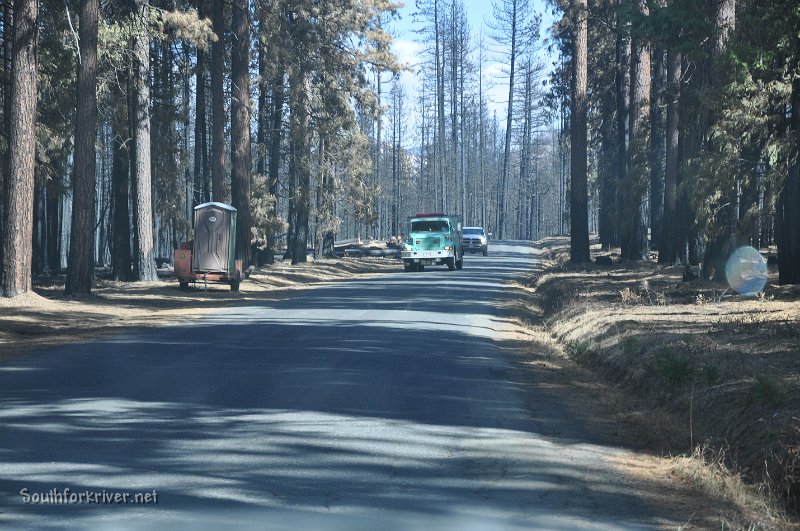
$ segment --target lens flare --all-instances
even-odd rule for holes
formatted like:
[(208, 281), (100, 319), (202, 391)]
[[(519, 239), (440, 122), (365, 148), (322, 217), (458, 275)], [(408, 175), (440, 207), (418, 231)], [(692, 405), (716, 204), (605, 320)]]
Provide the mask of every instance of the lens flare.
[(731, 288), (740, 294), (745, 295), (753, 295), (762, 291), (766, 284), (768, 276), (768, 270), (766, 261), (759, 251), (752, 247), (747, 246), (737, 249), (731, 256), (727, 262), (725, 270), (727, 281)]

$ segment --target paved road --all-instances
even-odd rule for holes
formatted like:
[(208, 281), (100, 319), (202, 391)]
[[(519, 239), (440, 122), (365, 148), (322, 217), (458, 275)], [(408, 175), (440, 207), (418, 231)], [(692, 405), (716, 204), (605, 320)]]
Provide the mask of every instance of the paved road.
[[(651, 528), (662, 522), (631, 487), (611, 473), (600, 456), (613, 451), (595, 443), (575, 425), (569, 437), (543, 434), (536, 416), (570, 422), (556, 404), (541, 405), (535, 414), (525, 406), (532, 391), (515, 372), (495, 339), (504, 323), (497, 310), (506, 280), (530, 267), (535, 256), (527, 244), (495, 244), (489, 257), (467, 256), (462, 272), (430, 267), (423, 273), (399, 273), (304, 290), (289, 300), (225, 311), (187, 326), (140, 330), (86, 344), (66, 346), (0, 366), (0, 527), (31, 527), (211, 529), (254, 526), (281, 529), (496, 529)], [(25, 504), (20, 492), (47, 493), (53, 488), (112, 493), (157, 492), (158, 504)]]

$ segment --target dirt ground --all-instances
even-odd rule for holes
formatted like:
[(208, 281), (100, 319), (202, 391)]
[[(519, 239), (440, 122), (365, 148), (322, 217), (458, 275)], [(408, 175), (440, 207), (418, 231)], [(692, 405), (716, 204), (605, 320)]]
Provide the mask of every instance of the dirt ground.
[(292, 266), (287, 262), (279, 262), (255, 271), (247, 280), (243, 281), (239, 292), (231, 292), (228, 285), (209, 283), (206, 291), (200, 282), (188, 290), (181, 290), (171, 271), (159, 271), (160, 281), (124, 283), (98, 279), (90, 296), (78, 298), (64, 297), (64, 276), (37, 280), (33, 292), (13, 299), (0, 299), (0, 359), (26, 354), (32, 350), (53, 345), (90, 339), (122, 327), (161, 326), (177, 323), (226, 306), (285, 298), (291, 296), (291, 291), (313, 285), (348, 279), (356, 276), (403, 270), (400, 261), (389, 258), (344, 258), (332, 260), (323, 260)]
[[(617, 254), (611, 253), (613, 265), (576, 267), (568, 265), (567, 239), (555, 238), (541, 242), (548, 249), (547, 258), (513, 287), (518, 296), (510, 311), (525, 328), (518, 339), (527, 342), (527, 358), (522, 360), (540, 384), (552, 387), (594, 430), (620, 440), (622, 444), (652, 457), (617, 462), (625, 474), (643, 482), (662, 483), (660, 491), (674, 504), (697, 508), (699, 499), (717, 500), (717, 508), (687, 514), (687, 526), (757, 529), (798, 528), (800, 474), (800, 288), (776, 286), (776, 272), (770, 271), (770, 282), (760, 296), (741, 296), (724, 286), (702, 281), (682, 282), (683, 268), (660, 266), (654, 263), (619, 263)], [(700, 498), (684, 499), (670, 487), (676, 481), (690, 486)], [(599, 246), (593, 247), (593, 256), (599, 254)]]

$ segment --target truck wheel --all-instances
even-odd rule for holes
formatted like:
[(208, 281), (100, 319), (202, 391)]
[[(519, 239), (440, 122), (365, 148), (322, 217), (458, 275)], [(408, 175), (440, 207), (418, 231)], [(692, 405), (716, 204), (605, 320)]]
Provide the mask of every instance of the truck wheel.
[(424, 271), (424, 265), (422, 264), (417, 264), (416, 269), (416, 271), (420, 272)]
[(180, 283), (179, 281), (179, 286), (181, 290), (188, 290), (189, 288), (189, 284), (190, 283), (181, 281)]
[(446, 263), (447, 266), (450, 271), (452, 271), (456, 269), (456, 262), (455, 257), (449, 257), (451, 258), (447, 258)]
[(414, 272), (416, 269), (415, 264), (412, 262), (408, 262), (404, 263), (404, 271), (407, 272)]
[(461, 270), (463, 266), (463, 254), (459, 259), (455, 261), (455, 265), (456, 269)]
[(483, 256), (488, 256), (488, 250), (483, 250), (482, 252)]

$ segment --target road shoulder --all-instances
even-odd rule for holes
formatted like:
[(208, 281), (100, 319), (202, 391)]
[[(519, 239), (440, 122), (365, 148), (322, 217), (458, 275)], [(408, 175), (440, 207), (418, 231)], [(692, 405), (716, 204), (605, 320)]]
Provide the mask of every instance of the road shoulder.
[(240, 291), (233, 293), (227, 285), (209, 284), (205, 290), (201, 283), (186, 290), (179, 289), (178, 282), (168, 272), (157, 282), (118, 282), (99, 279), (95, 283), (91, 296), (76, 298), (63, 296), (63, 276), (36, 280), (33, 292), (11, 299), (0, 298), (0, 362), (42, 349), (69, 343), (86, 342), (105, 335), (133, 328), (166, 326), (184, 323), (227, 307), (250, 305), (290, 298), (296, 290), (399, 270), (403, 267), (393, 258), (340, 258), (292, 266), (287, 263), (277, 263), (259, 270), (240, 286)]
[[(574, 271), (564, 271), (558, 264), (558, 250), (563, 249), (564, 241), (553, 239), (540, 243), (551, 250), (531, 273), (518, 278), (507, 287), (513, 295), (501, 310), (503, 317), (517, 326), (507, 326), (500, 343), (530, 389), (528, 406), (541, 428), (544, 436), (559, 440), (578, 439), (574, 431), (581, 430), (580, 439), (620, 449), (619, 453), (606, 457), (614, 469), (635, 485), (652, 507), (669, 507), (668, 521), (689, 528), (739, 528), (780, 529), (797, 527), (796, 523), (786, 516), (771, 497), (763, 495), (763, 485), (748, 483), (730, 466), (724, 455), (694, 438), (690, 443), (688, 416), (682, 410), (660, 404), (640, 388), (630, 386), (597, 357), (587, 357), (583, 351), (565, 339), (565, 321), (572, 319), (572, 329), (585, 325), (582, 320), (589, 310), (585, 305), (592, 290), (581, 292), (568, 282)], [(550, 404), (558, 404), (574, 422), (566, 422), (561, 415), (544, 414)], [(539, 282), (546, 274), (551, 291), (542, 290)], [(595, 305), (590, 310), (608, 314), (609, 308)], [(602, 332), (588, 327), (587, 334)], [(695, 425), (693, 437), (698, 437), (698, 429)]]

